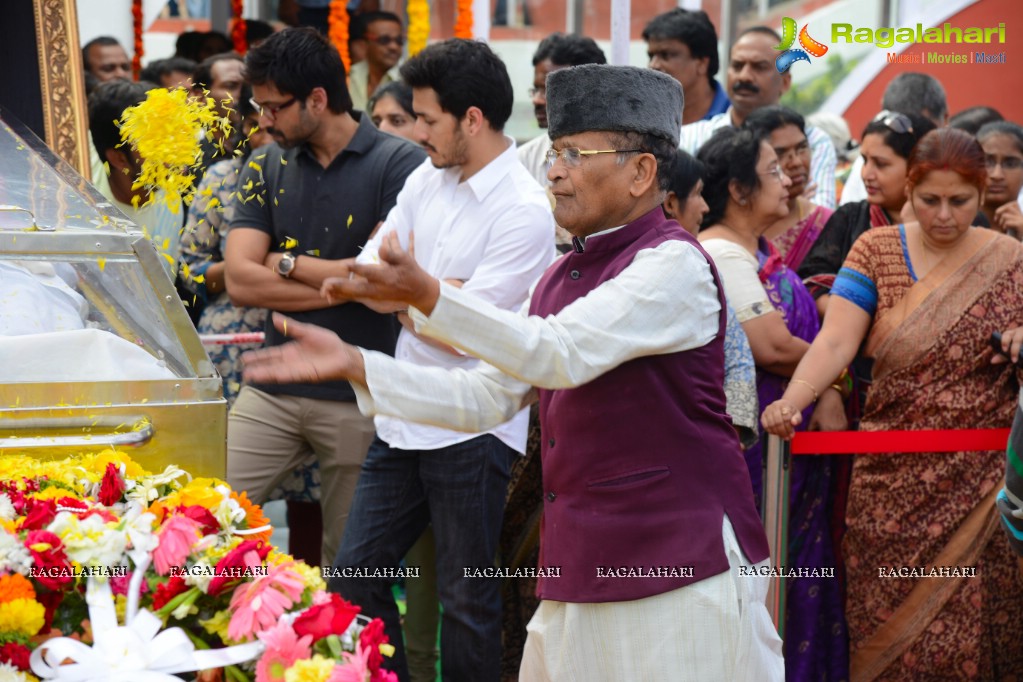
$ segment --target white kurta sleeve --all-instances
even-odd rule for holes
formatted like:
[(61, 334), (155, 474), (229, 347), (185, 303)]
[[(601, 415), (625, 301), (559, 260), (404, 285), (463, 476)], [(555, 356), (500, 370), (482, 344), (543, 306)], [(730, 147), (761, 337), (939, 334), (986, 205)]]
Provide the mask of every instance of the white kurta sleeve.
[(481, 363), (471, 370), (428, 367), (399, 361), (382, 353), (360, 349), (364, 357), (367, 387), (352, 382), (360, 411), (367, 416), (383, 415), (468, 432), (482, 432), (502, 424), (536, 399), (529, 385), (518, 381), (487, 364)]
[(667, 241), (652, 249), (642, 250), (618, 276), (605, 282), (556, 314), (545, 318), (519, 315), (484, 304), (454, 287), (442, 284), (442, 294), (429, 319), (413, 308), (412, 315), (418, 331), (477, 356), (527, 385), (551, 389), (577, 387), (632, 359), (643, 356), (672, 353), (706, 345), (718, 334), (720, 306), (717, 288), (706, 259), (693, 245), (680, 241)]

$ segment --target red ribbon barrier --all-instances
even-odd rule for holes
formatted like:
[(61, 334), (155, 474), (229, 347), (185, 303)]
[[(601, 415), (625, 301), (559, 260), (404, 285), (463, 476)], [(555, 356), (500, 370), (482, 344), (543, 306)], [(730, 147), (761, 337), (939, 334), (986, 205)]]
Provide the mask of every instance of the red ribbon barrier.
[(792, 438), (790, 452), (794, 455), (852, 454), (951, 452), (966, 451), (1005, 450), (1011, 429), (995, 429), (885, 431), (799, 432)]

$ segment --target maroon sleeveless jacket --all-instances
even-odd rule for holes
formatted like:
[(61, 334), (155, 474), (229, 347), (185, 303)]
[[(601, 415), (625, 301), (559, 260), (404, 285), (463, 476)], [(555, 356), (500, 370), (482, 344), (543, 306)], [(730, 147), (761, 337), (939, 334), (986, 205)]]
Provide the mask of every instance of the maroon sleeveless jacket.
[[(626, 269), (640, 249), (654, 248), (668, 239), (691, 242), (710, 263), (722, 308), (717, 338), (702, 347), (682, 352), (634, 359), (575, 389), (539, 390), (544, 498), (539, 566), (560, 568), (560, 577), (540, 577), (538, 591), (540, 598), (571, 602), (608, 602), (634, 600), (670, 591), (729, 570), (722, 539), (723, 516), (727, 513), (746, 557), (754, 564), (768, 557), (766, 536), (754, 504), (748, 471), (726, 408), (723, 388), (725, 303), (715, 266), (694, 238), (673, 221), (665, 220), (659, 207), (624, 228), (587, 242), (583, 253), (571, 252), (557, 261), (542, 277), (531, 300), (531, 315), (552, 315)], [(628, 572), (653, 577), (618, 577)]]

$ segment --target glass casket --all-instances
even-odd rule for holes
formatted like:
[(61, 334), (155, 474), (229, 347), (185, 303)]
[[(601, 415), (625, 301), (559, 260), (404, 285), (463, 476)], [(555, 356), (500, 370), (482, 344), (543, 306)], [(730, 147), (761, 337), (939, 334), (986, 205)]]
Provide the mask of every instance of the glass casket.
[(18, 453), (49, 457), (113, 448), (130, 450), (131, 457), (152, 471), (173, 463), (197, 476), (225, 476), (226, 411), (221, 380), (203, 348), (156, 249), (143, 233), (23, 126), (0, 109), (0, 455)]

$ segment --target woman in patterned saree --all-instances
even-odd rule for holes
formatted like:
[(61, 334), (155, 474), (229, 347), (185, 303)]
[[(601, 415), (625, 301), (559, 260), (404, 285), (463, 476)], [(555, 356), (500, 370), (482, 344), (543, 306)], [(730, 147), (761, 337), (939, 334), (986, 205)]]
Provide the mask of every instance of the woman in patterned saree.
[(753, 130), (767, 139), (777, 154), (782, 169), (791, 181), (788, 191), (788, 214), (778, 220), (765, 231), (763, 236), (772, 242), (781, 255), (789, 269), (797, 271), (835, 210), (814, 204), (804, 196), (809, 178), (811, 151), (805, 132), (805, 121), (801, 115), (787, 107), (775, 105), (757, 109), (744, 121), (744, 126)]
[[(872, 431), (1006, 427), (1011, 423), (1018, 393), (1013, 366), (995, 357), (987, 342), (992, 331), (1003, 331), (1010, 340), (1023, 335), (1023, 246), (996, 231), (971, 227), (986, 184), (985, 156), (975, 139), (960, 130), (941, 129), (927, 133), (911, 155), (906, 188), (918, 222), (870, 230), (858, 239), (836, 279), (823, 329), (800, 364), (786, 393), (763, 412), (762, 423), (769, 432), (789, 438), (818, 387), (827, 385), (852, 358), (865, 338), (867, 355), (874, 359), (874, 375), (860, 429)], [(848, 530), (843, 547), (848, 573), (847, 615), (853, 680), (1003, 680), (1023, 677), (1023, 618), (1023, 587), (1005, 537), (996, 530), (995, 500), (1004, 472), (1003, 453), (995, 451), (945, 454), (897, 454), (856, 457), (847, 514)], [(976, 577), (884, 577), (889, 567), (976, 567)]]
[[(782, 170), (773, 147), (754, 131), (726, 128), (719, 131), (701, 148), (698, 157), (705, 165), (704, 196), (710, 209), (698, 239), (716, 263), (726, 296), (748, 338), (757, 370), (756, 384), (760, 405), (767, 405), (781, 396), (790, 376), (818, 331), (819, 323), (813, 299), (794, 271), (788, 268), (775, 248), (762, 235), (764, 230), (788, 212), (790, 182)], [(786, 679), (790, 682), (809, 680), (843, 680), (847, 677), (847, 643), (841, 611), (841, 592), (837, 579), (801, 577), (787, 579), (785, 642)], [(828, 512), (833, 494), (833, 457), (809, 457), (795, 460), (791, 476), (788, 564), (793, 567), (830, 568), (837, 566)], [(822, 392), (819, 408), (806, 413), (811, 429), (840, 430), (845, 427), (844, 407), (838, 391), (829, 389)], [(762, 448), (759, 442), (744, 452), (758, 502), (762, 494)]]

